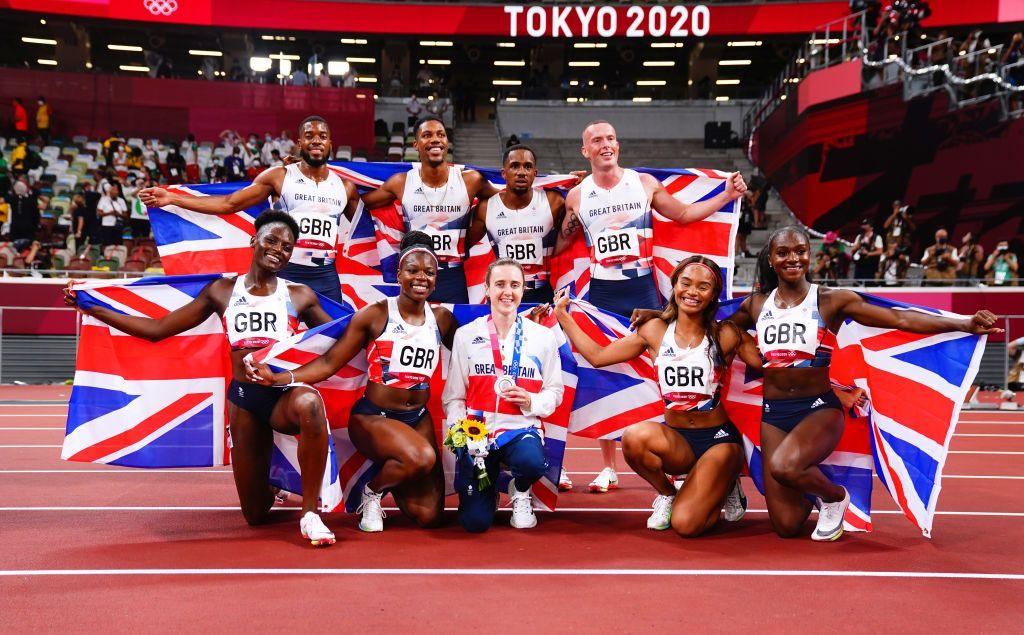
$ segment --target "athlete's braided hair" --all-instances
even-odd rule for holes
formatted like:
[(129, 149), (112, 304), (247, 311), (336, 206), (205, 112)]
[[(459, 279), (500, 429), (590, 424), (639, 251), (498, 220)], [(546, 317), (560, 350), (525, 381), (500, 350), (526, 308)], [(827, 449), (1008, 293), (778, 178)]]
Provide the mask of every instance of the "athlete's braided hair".
[[(778, 274), (771, 265), (770, 258), (771, 250), (776, 239), (786, 234), (795, 234), (803, 237), (810, 246), (810, 235), (803, 227), (791, 225), (777, 229), (771, 233), (767, 242), (757, 255), (753, 292), (767, 295), (779, 286)], [(813, 282), (809, 268), (806, 277), (809, 282)]]
[(293, 234), (293, 241), (297, 240), (300, 232), (298, 224), (292, 216), (286, 212), (269, 209), (260, 214), (254, 223), (255, 234), (259, 235), (261, 228), (270, 224), (277, 223), (285, 224)]
[(428, 253), (434, 260), (436, 265), (438, 259), (434, 251), (433, 242), (432, 238), (426, 233), (421, 231), (414, 230), (406, 233), (403, 237), (399, 245), (400, 252), (398, 262), (400, 267), (403, 261), (408, 254), (414, 251), (422, 251)]

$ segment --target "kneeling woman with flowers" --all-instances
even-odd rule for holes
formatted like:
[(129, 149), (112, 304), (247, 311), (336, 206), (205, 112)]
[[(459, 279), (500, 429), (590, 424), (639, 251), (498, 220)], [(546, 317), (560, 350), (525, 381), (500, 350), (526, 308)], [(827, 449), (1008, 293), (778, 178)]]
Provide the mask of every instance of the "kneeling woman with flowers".
[(491, 313), (458, 329), (455, 335), (450, 369), (442, 399), (448, 425), (447, 445), (454, 450), (459, 462), (455, 485), (459, 498), (459, 521), (468, 532), (483, 532), (491, 526), (498, 503), (497, 474), (503, 463), (514, 477), (507, 488), (512, 505), (511, 525), (517, 529), (536, 526), (530, 487), (545, 474), (548, 466), (544, 455), (542, 418), (551, 415), (561, 401), (563, 388), (557, 342), (550, 330), (518, 315), (524, 287), (523, 269), (516, 261), (499, 258), (489, 268), (484, 282)]

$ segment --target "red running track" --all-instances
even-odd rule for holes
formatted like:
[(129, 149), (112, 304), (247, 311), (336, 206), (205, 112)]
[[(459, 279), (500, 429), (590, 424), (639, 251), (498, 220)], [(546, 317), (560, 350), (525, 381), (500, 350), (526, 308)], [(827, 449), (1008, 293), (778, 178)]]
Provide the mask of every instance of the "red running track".
[[(604, 632), (678, 629), (682, 623), (706, 631), (791, 631), (798, 625), (814, 631), (922, 630), (1020, 630), (1024, 589), (1024, 496), (1024, 413), (965, 412), (954, 439), (931, 541), (922, 537), (881, 490), (875, 498), (874, 533), (848, 535), (832, 544), (777, 539), (768, 526), (763, 501), (746, 481), (751, 511), (739, 524), (721, 524), (709, 535), (693, 541), (643, 529), (653, 493), (636, 475), (621, 474), (622, 489), (600, 496), (580, 491), (601, 465), (595, 442), (572, 438), (566, 461), (578, 490), (562, 495), (558, 513), (541, 515), (536, 530), (509, 529), (505, 511), (492, 531), (475, 537), (462, 532), (450, 511), (441, 530), (419, 531), (393, 511), (382, 534), (363, 534), (356, 529), (356, 517), (338, 514), (326, 520), (340, 538), (336, 546), (316, 551), (299, 538), (295, 510), (277, 511), (278, 523), (251, 529), (241, 519), (228, 469), (147, 471), (59, 461), (67, 388), (2, 388), (0, 392), (0, 611), (5, 632), (49, 631), (246, 629), (264, 631), (310, 624), (418, 629), (427, 632), (455, 629), (526, 633), (571, 629)], [(30, 404), (28, 400), (55, 400), (54, 404)], [(477, 615), (495, 616), (480, 624)]]

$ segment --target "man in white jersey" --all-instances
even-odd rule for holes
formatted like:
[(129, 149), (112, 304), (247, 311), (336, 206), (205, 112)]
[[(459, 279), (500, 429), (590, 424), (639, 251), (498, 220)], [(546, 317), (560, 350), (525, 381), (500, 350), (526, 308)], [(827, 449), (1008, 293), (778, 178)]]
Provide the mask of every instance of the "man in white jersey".
[(334, 265), (338, 239), (348, 234), (348, 224), (358, 204), (358, 195), (354, 184), (341, 178), (327, 167), (332, 148), (329, 125), (322, 117), (310, 116), (299, 125), (298, 144), (301, 160), (290, 165), (272, 167), (265, 170), (249, 185), (224, 196), (192, 196), (157, 187), (141, 190), (139, 197), (147, 207), (177, 206), (184, 209), (207, 214), (232, 214), (276, 198), (282, 210), (288, 212), (299, 224), (300, 232), (288, 265), (281, 270), (280, 276), (292, 282), (306, 284), (319, 293), (341, 303), (340, 281)]
[(468, 303), (468, 289), (463, 264), (470, 244), (466, 239), (466, 232), (469, 225), (471, 203), (476, 198), (484, 201), (499, 191), (476, 170), (465, 170), (447, 164), (448, 138), (443, 122), (436, 117), (428, 116), (418, 121), (415, 127), (416, 138), (414, 145), (419, 154), (419, 162), (413, 164), (409, 171), (391, 176), (379, 188), (362, 195), (363, 204), (369, 209), (382, 207), (398, 201), (402, 208), (406, 231), (417, 230), (431, 235), (439, 262), (435, 291), (427, 300), (434, 302)]
[(507, 187), (496, 196), (479, 203), (467, 233), (466, 244), (471, 247), (487, 233), (496, 246), (499, 258), (513, 259), (524, 268), (525, 286), (522, 303), (552, 303), (553, 298), (548, 261), (556, 245), (556, 228), (560, 226), (564, 212), (564, 198), (556, 191), (533, 187), (538, 172), (535, 151), (527, 146), (518, 144), (506, 148), (503, 156), (502, 175)]
[[(619, 165), (619, 144), (615, 129), (608, 121), (598, 120), (587, 125), (583, 132), (581, 154), (590, 161), (591, 174), (569, 192), (566, 199), (566, 212), (558, 240), (566, 244), (580, 231), (584, 232), (591, 256), (590, 302), (599, 308), (629, 317), (635, 309), (659, 309), (662, 303), (653, 274), (652, 239), (652, 209), (669, 219), (684, 225), (706, 218), (743, 194), (747, 188), (739, 172), (729, 175), (722, 192), (704, 201), (687, 204), (673, 197), (657, 179)], [(601, 492), (617, 487), (614, 440), (601, 440), (602, 453), (606, 466), (590, 486), (590, 491)]]

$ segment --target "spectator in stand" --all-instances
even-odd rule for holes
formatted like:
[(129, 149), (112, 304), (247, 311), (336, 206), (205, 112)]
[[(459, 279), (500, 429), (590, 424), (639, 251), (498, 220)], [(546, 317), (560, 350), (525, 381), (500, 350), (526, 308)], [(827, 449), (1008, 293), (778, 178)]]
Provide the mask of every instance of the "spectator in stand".
[(880, 257), (875, 279), (887, 287), (901, 286), (909, 269), (910, 259), (906, 248), (896, 243), (889, 243), (886, 248), (886, 252)]
[(103, 150), (107, 165), (114, 165), (114, 155), (124, 143), (124, 139), (117, 130), (114, 130), (111, 135), (103, 143)]
[(944, 286), (951, 285), (956, 277), (956, 270), (959, 263), (957, 252), (948, 242), (948, 232), (944, 229), (939, 229), (935, 235), (935, 244), (926, 249), (920, 263), (925, 269), (925, 286)]
[[(1024, 59), (1024, 33), (1020, 32), (1016, 32), (1012, 37), (1010, 43), (1005, 49), (999, 63), (1003, 66), (1015, 64)], [(1007, 82), (1016, 87), (1024, 86), (1024, 64), (1008, 69), (1005, 76)], [(1012, 92), (1009, 97), (1009, 110), (1015, 111), (1021, 108), (1021, 100), (1020, 93)]]
[(26, 139), (20, 138), (11, 153), (10, 168), (11, 175), (16, 178), (23, 175), (27, 172), (28, 147)]
[(33, 239), (39, 226), (40, 215), (38, 198), (36, 194), (29, 186), (26, 178), (22, 177), (15, 181), (11, 190), (8, 194), (7, 201), (10, 206), (10, 240), (15, 241), (21, 239)]
[(20, 98), (16, 97), (12, 99), (12, 136), (18, 139), (27, 139), (28, 135), (28, 114)]
[(976, 285), (982, 276), (984, 260), (984, 249), (975, 239), (970, 231), (963, 236), (961, 246), (956, 254), (959, 260), (956, 276), (962, 285), (967, 286)]
[(433, 76), (430, 70), (427, 66), (421, 66), (416, 76), (417, 85), (419, 90), (423, 92), (429, 91), (433, 83)]
[(100, 200), (97, 206), (97, 210), (100, 221), (100, 242), (102, 246), (121, 245), (122, 241), (124, 223), (128, 217), (128, 206), (121, 194), (120, 185), (115, 182), (111, 182), (106, 193)]
[(241, 156), (240, 149), (236, 146), (230, 155), (224, 159), (224, 169), (228, 181), (240, 181), (245, 180), (245, 163)]
[(237, 131), (230, 129), (225, 129), (219, 134), (219, 138), (223, 147), (229, 150), (237, 146), (241, 142), (241, 137)]
[(194, 182), (199, 181), (198, 147), (194, 134), (189, 133), (181, 145), (181, 154), (184, 159), (185, 167), (180, 176), (181, 180), (177, 183), (182, 183), (187, 181)]
[(12, 184), (9, 166), (2, 152), (0, 152), (0, 193), (5, 193), (11, 188)]
[(320, 73), (317, 77), (317, 87), (322, 88), (328, 88), (333, 86), (333, 83), (327, 70), (326, 66), (323, 66)]
[(268, 168), (269, 167), (273, 167), (285, 165), (284, 164), (279, 150), (275, 148), (271, 151), (271, 155), (270, 162), (266, 164)]
[(450, 104), (448, 100), (441, 97), (437, 91), (433, 91), (432, 98), (428, 102), (426, 109), (430, 114), (437, 117), (443, 121), (445, 114), (450, 110)]
[(886, 244), (893, 244), (907, 248), (911, 247), (911, 238), (912, 234), (917, 227), (913, 220), (909, 206), (905, 205), (899, 199), (892, 202), (892, 211), (890, 215), (886, 220), (883, 227), (886, 233)]
[(172, 146), (169, 150), (165, 160), (169, 184), (180, 184), (185, 182), (187, 171), (187, 162), (178, 149)]
[(49, 145), (51, 136), (52, 109), (43, 96), (39, 96), (37, 104), (37, 108), (35, 117), (36, 121), (37, 132), (41, 139), (44, 145)]
[(856, 237), (852, 246), (852, 259), (854, 263), (854, 277), (859, 285), (873, 286), (876, 275), (879, 269), (880, 258), (884, 250), (883, 240), (881, 236), (875, 232), (869, 218), (861, 221), (861, 233)]
[(1010, 251), (1008, 242), (1004, 240), (998, 243), (994, 251), (988, 258), (984, 267), (987, 283), (997, 286), (1018, 286), (1018, 262), (1016, 254)]
[(72, 219), (72, 232), (76, 244), (83, 244), (83, 242), (89, 235), (89, 229), (90, 231), (88, 212), (84, 194), (75, 194), (72, 198), (70, 207), (70, 211)]
[(277, 149), (277, 147), (271, 134), (266, 132), (260, 150), (260, 156), (261, 162), (265, 165), (272, 165), (272, 152)]
[(137, 192), (151, 185), (146, 178), (137, 177), (125, 193), (129, 202), (129, 220), (132, 236), (136, 240), (149, 237), (151, 233), (150, 221), (148, 215), (148, 209), (137, 196)]
[(128, 168), (129, 148), (123, 144), (118, 146), (117, 150), (113, 152), (112, 159), (112, 167), (119, 172), (125, 172)]
[(84, 200), (85, 206), (83, 213), (85, 220), (83, 237), (88, 239), (92, 244), (99, 244), (98, 204), (102, 197), (101, 193), (97, 189), (93, 182), (87, 181), (83, 183), (82, 194)]
[(738, 227), (736, 243), (736, 254), (745, 258), (755, 257), (748, 250), (747, 243), (748, 237), (751, 232), (753, 225), (753, 204), (754, 196), (752, 191), (748, 189), (743, 195), (741, 202), (741, 213)]
[[(351, 88), (355, 87), (356, 81), (356, 76), (354, 71), (350, 66), (342, 76), (342, 86), (346, 88)], [(399, 81), (399, 93), (401, 88), (401, 84)]]
[(290, 132), (287, 130), (282, 130), (276, 141), (276, 145), (282, 157), (291, 155), (295, 145), (294, 141), (290, 137)]
[(1009, 360), (1009, 371), (1007, 377), (1007, 386), (1008, 390), (1016, 392), (1024, 391), (1024, 384), (1021, 380), (1024, 373), (1024, 345), (1024, 337), (1020, 337), (1008, 343), (1006, 352)]
[(305, 71), (300, 67), (298, 67), (291, 73), (291, 84), (294, 86), (307, 86), (309, 83), (309, 77)]
[(840, 278), (845, 278), (848, 265), (848, 257), (845, 251), (845, 247), (840, 243), (836, 232), (830, 231), (825, 235), (822, 246), (816, 255), (816, 260), (813, 272), (814, 278), (829, 286), (837, 286)]
[(419, 101), (416, 93), (414, 91), (406, 105), (407, 119), (407, 123), (409, 127), (412, 127), (415, 123), (422, 115), (424, 110), (422, 105)]
[(769, 194), (770, 184), (761, 172), (756, 172), (751, 175), (750, 186), (748, 191), (752, 192), (752, 196), (751, 200), (753, 219), (753, 228), (760, 229), (765, 229), (767, 225), (766, 218), (766, 207)]

